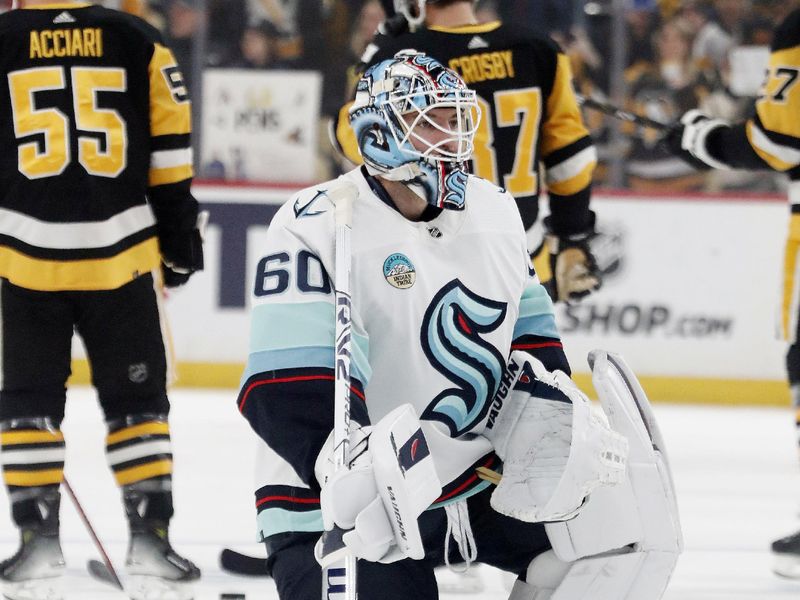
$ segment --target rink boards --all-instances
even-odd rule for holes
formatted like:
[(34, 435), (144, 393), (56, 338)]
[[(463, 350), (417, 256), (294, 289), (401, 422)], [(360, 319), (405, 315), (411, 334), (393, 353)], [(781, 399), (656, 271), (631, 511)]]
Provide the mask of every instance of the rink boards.
[[(568, 356), (581, 384), (588, 384), (586, 356), (592, 348), (605, 348), (622, 354), (639, 374), (651, 398), (692, 402), (741, 403), (783, 405), (789, 402), (784, 378), (785, 345), (775, 334), (785, 235), (788, 227), (788, 207), (783, 197), (744, 195), (707, 196), (639, 195), (628, 192), (599, 192), (594, 195), (599, 228), (606, 234), (598, 253), (608, 271), (602, 290), (575, 307), (559, 307), (557, 315)], [(196, 184), (194, 193), (211, 215), (206, 241), (206, 270), (194, 276), (187, 286), (170, 292), (167, 306), (180, 386), (236, 387), (246, 358), (249, 333), (248, 302), (255, 269), (269, 222), (277, 209), (295, 190), (289, 186), (260, 187)], [(75, 343), (75, 381), (89, 380), (80, 347)]]

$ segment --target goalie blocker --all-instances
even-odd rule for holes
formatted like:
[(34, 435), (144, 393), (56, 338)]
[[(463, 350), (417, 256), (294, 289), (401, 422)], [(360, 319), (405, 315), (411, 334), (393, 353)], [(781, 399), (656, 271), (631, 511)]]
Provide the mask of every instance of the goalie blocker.
[(508, 600), (656, 600), (662, 597), (673, 571), (683, 545), (674, 488), (663, 440), (646, 396), (635, 376), (621, 357), (602, 351), (593, 351), (589, 358), (594, 384), (602, 407), (613, 430), (627, 437), (629, 444), (626, 477), (620, 485), (595, 488), (577, 516), (571, 520), (544, 524), (553, 549), (538, 556), (530, 565), (525, 582), (517, 580)]

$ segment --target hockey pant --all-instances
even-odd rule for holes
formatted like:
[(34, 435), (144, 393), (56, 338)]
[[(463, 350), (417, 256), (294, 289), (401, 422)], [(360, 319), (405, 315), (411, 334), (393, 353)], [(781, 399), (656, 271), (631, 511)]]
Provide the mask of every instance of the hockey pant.
[[(389, 564), (359, 561), (357, 569), (359, 600), (434, 600), (439, 598), (433, 569), (445, 564), (444, 542), (447, 531), (447, 515), (443, 508), (426, 511), (419, 519), (427, 558), (419, 561), (408, 559)], [(550, 548), (543, 525), (522, 522), (502, 515), (493, 510), (490, 505), (491, 488), (487, 488), (467, 500), (469, 515), (477, 549), (477, 562), (487, 564), (518, 575), (524, 575), (532, 559)], [(322, 586), (321, 570), (314, 557), (313, 547), (320, 534), (290, 533), (294, 543), (289, 543), (270, 556), (269, 563), (281, 600), (319, 600)], [(449, 548), (449, 563), (456, 564), (463, 560), (454, 541)]]
[(115, 290), (42, 292), (22, 288), (0, 279), (0, 325), (2, 349), (0, 403), (0, 435), (4, 480), (10, 496), (14, 521), (20, 526), (35, 517), (34, 499), (45, 490), (57, 488), (63, 479), (65, 444), (60, 428), (65, 409), (66, 383), (71, 371), (71, 345), (74, 330), (81, 337), (91, 366), (92, 378), (109, 429), (106, 444), (108, 460), (118, 483), (126, 492), (131, 488), (142, 489), (151, 497), (150, 508), (153, 518), (166, 521), (172, 516), (171, 485), (172, 460), (167, 421), (169, 406), (166, 393), (167, 355), (159, 293), (153, 275), (146, 274)]

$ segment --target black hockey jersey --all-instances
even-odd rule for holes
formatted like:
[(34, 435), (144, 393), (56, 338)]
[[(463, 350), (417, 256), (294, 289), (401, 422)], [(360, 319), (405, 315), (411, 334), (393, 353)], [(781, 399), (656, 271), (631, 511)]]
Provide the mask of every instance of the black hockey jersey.
[(723, 128), (711, 133), (708, 140), (708, 149), (712, 155), (733, 167), (755, 169), (770, 168), (777, 171), (787, 171), (800, 165), (800, 10), (794, 10), (775, 32), (771, 51), (766, 81), (755, 104), (755, 115), (747, 121), (729, 128)]
[(22, 287), (44, 291), (113, 289), (160, 265), (158, 236), (194, 228), (198, 207), (189, 190), (192, 174), (189, 98), (174, 57), (154, 28), (134, 16), (96, 6), (71, 2), (11, 11), (0, 16), (0, 157), (0, 276)]
[[(596, 163), (596, 152), (582, 119), (572, 85), (572, 77), (568, 57), (548, 38), (498, 22), (454, 28), (433, 27), (394, 37), (379, 34), (363, 56), (362, 71), (372, 64), (391, 57), (400, 49), (411, 48), (427, 53), (460, 74), (470, 88), (476, 90), (481, 108), (481, 120), (475, 139), (472, 172), (505, 188), (515, 197), (526, 229), (530, 228), (537, 218), (539, 193), (541, 188), (540, 165), (544, 167), (545, 182), (549, 192), (554, 231), (562, 235), (583, 231), (590, 226), (589, 199), (592, 174)], [(345, 106), (337, 124), (337, 138), (346, 155), (355, 162), (361, 162), (354, 136), (347, 126)]]

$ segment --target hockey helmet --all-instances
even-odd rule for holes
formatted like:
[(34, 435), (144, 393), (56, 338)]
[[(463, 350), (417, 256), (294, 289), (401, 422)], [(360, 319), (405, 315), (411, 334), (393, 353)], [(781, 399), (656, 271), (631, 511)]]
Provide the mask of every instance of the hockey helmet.
[[(394, 4), (394, 12), (400, 14), (404, 15), (412, 31), (416, 29), (425, 22), (426, 8), (426, 4), (439, 4), (450, 0), (393, 0)], [(389, 15), (389, 10), (386, 14)]]
[[(469, 90), (459, 76), (428, 55), (412, 50), (405, 50), (368, 68), (358, 83), (354, 102), (348, 114), (365, 164), (371, 174), (404, 183), (431, 205), (443, 208), (462, 209), (464, 205), (468, 161), (472, 154), (474, 137), (480, 115), (474, 90)], [(453, 117), (444, 125), (436, 118), (436, 109), (452, 109)], [(437, 130), (436, 141), (431, 141), (430, 128)]]

